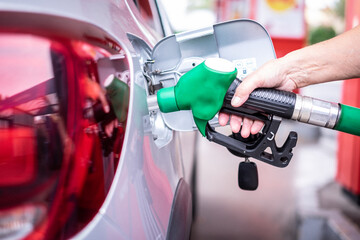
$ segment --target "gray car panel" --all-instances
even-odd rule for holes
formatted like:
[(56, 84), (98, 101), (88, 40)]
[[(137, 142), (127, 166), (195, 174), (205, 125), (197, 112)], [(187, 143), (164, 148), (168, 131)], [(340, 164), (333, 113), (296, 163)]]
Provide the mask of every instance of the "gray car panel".
[[(152, 46), (160, 39), (146, 24), (136, 17), (135, 7), (132, 1), (98, 1), (94, 0), (80, 1), (67, 0), (61, 1), (47, 1), (35, 0), (26, 2), (22, 1), (5, 0), (0, 2), (0, 26), (4, 29), (18, 26), (29, 31), (36, 29), (40, 31), (33, 34), (47, 33), (47, 37), (58, 36), (64, 36), (85, 41), (105, 48), (115, 53), (117, 49), (110, 43), (117, 43), (124, 52), (129, 68), (130, 84), (130, 101), (127, 128), (121, 158), (111, 187), (105, 201), (98, 214), (74, 239), (97, 239), (101, 237), (111, 239), (143, 239), (162, 239), (166, 237), (167, 229), (175, 190), (179, 180), (183, 175), (178, 136), (174, 134), (173, 141), (159, 149), (155, 143), (151, 132), (147, 132), (143, 119), (149, 115), (146, 103), (147, 96), (140, 64), (133, 47), (128, 39), (127, 33), (135, 34)], [(105, 40), (106, 46), (96, 40)]]

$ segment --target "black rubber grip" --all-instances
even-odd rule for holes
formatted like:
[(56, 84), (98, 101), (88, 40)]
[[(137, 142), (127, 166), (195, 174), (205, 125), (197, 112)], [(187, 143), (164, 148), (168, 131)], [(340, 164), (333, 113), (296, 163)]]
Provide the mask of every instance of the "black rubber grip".
[(293, 113), (296, 101), (296, 93), (267, 88), (259, 88), (253, 91), (250, 95), (248, 99), (241, 107), (237, 108), (231, 106), (231, 101), (234, 95), (236, 88), (241, 84), (240, 80), (236, 79), (231, 85), (226, 94), (224, 101), (223, 108), (230, 111), (227, 111), (233, 113), (239, 112), (241, 116), (241, 112), (245, 109), (252, 111), (268, 114), (272, 114), (280, 117), (290, 119)]

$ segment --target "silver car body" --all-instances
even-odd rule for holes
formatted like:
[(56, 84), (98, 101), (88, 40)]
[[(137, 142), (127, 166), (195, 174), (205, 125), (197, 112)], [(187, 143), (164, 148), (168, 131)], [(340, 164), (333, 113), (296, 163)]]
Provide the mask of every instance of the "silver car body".
[[(38, 30), (53, 35), (78, 39), (96, 45), (100, 44), (92, 39), (102, 39), (107, 45), (108, 49), (114, 48), (111, 43), (116, 43), (122, 49), (122, 53), (115, 53), (108, 62), (112, 62), (125, 57), (130, 69), (122, 69), (118, 74), (129, 74), (130, 98), (126, 133), (120, 160), (111, 186), (104, 203), (92, 221), (72, 238), (77, 239), (160, 239), (189, 236), (191, 220), (191, 196), (189, 187), (183, 180), (185, 176), (181, 150), (181, 145), (178, 134), (166, 129), (167, 134), (170, 134), (170, 141), (162, 144), (156, 144), (152, 131), (153, 121), (150, 117), (147, 105), (147, 87), (142, 72), (141, 59), (129, 39), (128, 34), (137, 36), (151, 49), (164, 35), (169, 33), (169, 29), (161, 15), (155, 15), (161, 7), (150, 1), (154, 10), (155, 24), (154, 28), (150, 28), (140, 15), (133, 1), (127, 0), (108, 0), (104, 1), (94, 0), (34, 0), (30, 1), (14, 0), (1, 0), (0, 5), (0, 28), (4, 29), (21, 27), (21, 29), (36, 35)], [(175, 216), (175, 205), (182, 206), (182, 220)], [(176, 222), (179, 231), (176, 235), (172, 229)], [(186, 149), (187, 156), (192, 157), (192, 149)], [(104, 75), (108, 70), (105, 59), (104, 68)], [(159, 125), (164, 125), (161, 119), (157, 119)], [(99, 73), (102, 74), (100, 63)], [(190, 142), (195, 139), (190, 137)], [(164, 22), (162, 26), (158, 23)]]
[[(161, 38), (170, 34), (170, 27), (161, 13), (162, 7), (155, 2), (149, 1), (155, 20), (150, 28), (140, 14), (136, 5), (130, 0), (110, 0), (106, 1), (92, 0), (66, 0), (62, 1), (36, 0), (27, 2), (10, 0), (1, 0), (0, 5), (0, 30), (19, 31), (39, 35), (46, 33), (46, 37), (63, 37), (79, 40), (103, 48), (112, 53), (109, 57), (99, 59), (96, 63), (101, 85), (109, 74), (114, 74), (130, 85), (130, 97), (125, 136), (120, 159), (112, 181), (108, 183), (109, 190), (105, 199), (95, 216), (80, 232), (73, 236), (74, 239), (189, 239), (192, 216), (192, 199), (190, 187), (194, 154), (196, 146), (195, 133), (191, 131), (196, 129), (193, 120), (191, 111), (186, 111), (164, 114), (157, 109), (155, 97), (156, 88), (176, 85), (180, 75), (188, 71), (208, 57), (222, 57), (236, 63), (239, 70), (237, 77), (241, 78), (274, 57), (274, 51), (269, 35), (262, 26), (252, 20), (239, 20), (217, 24), (211, 27)], [(216, 116), (211, 123), (214, 127), (217, 123)], [(189, 131), (188, 135), (177, 131)], [(185, 139), (186, 144), (182, 144), (181, 139)]]

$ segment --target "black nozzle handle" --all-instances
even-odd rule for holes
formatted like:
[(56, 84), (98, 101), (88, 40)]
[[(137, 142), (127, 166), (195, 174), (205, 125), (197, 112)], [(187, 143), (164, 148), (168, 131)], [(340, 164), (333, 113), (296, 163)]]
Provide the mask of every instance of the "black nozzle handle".
[(224, 112), (229, 112), (233, 114), (238, 112), (241, 116), (241, 112), (245, 111), (250, 114), (254, 112), (258, 112), (266, 114), (270, 114), (278, 116), (287, 119), (291, 119), (294, 111), (296, 100), (296, 93), (290, 92), (268, 88), (259, 88), (254, 90), (250, 95), (248, 99), (241, 107), (237, 108), (231, 106), (231, 101), (234, 95), (236, 88), (241, 84), (241, 80), (235, 79), (231, 85), (227, 92), (224, 100), (223, 107)]

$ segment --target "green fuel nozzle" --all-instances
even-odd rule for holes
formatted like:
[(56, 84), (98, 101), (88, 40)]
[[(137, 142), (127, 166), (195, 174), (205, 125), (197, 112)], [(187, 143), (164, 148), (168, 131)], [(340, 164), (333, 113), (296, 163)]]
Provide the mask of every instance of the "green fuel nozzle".
[(128, 111), (129, 93), (129, 86), (125, 83), (120, 80), (112, 74), (107, 77), (108, 78), (104, 81), (104, 85), (111, 104), (115, 114), (117, 118), (120, 123), (124, 123), (126, 120)]
[[(217, 58), (209, 58), (183, 75), (175, 86), (161, 89), (157, 93), (156, 101), (161, 112), (167, 113), (184, 110), (191, 110), (195, 123), (202, 135), (211, 141), (226, 147), (234, 154), (241, 157), (252, 157), (277, 167), (287, 167), (293, 155), (292, 151), (297, 142), (297, 133), (291, 131), (283, 145), (279, 147), (274, 140), (282, 119), (283, 118), (332, 129), (360, 136), (360, 109), (340, 104), (300, 95), (290, 92), (266, 88), (258, 88), (253, 91), (246, 102), (241, 107), (232, 107), (231, 102), (237, 87), (241, 84), (241, 80), (237, 79), (237, 71), (235, 65), (228, 60)], [(208, 123), (219, 111), (265, 122), (261, 132), (252, 139), (243, 139), (240, 134), (234, 134), (230, 136), (226, 136), (219, 133)], [(154, 106), (154, 98), (150, 98)], [(271, 152), (266, 151), (270, 148)]]
[(205, 131), (207, 122), (212, 119), (221, 108), (222, 107), (224, 98), (229, 87), (236, 77), (237, 73), (237, 69), (233, 63), (225, 59), (217, 58), (209, 58), (183, 75), (175, 86), (161, 89), (157, 93), (157, 98), (160, 111), (165, 113), (183, 110), (192, 110), (195, 123), (202, 135), (205, 136)]
[(160, 111), (167, 113), (182, 110), (191, 110), (196, 124), (203, 136), (206, 136), (206, 125), (220, 110), (227, 113), (250, 117), (250, 118), (257, 113), (268, 114), (309, 124), (332, 129), (360, 136), (360, 109), (342, 104), (330, 102), (293, 93), (274, 89), (260, 88), (255, 90), (250, 94), (249, 98), (241, 107), (235, 108), (231, 106), (231, 100), (237, 87), (241, 84), (240, 80), (236, 79), (237, 71), (234, 64), (227, 60), (219, 58), (209, 58), (182, 76), (174, 87), (160, 89), (157, 94), (157, 99)]

